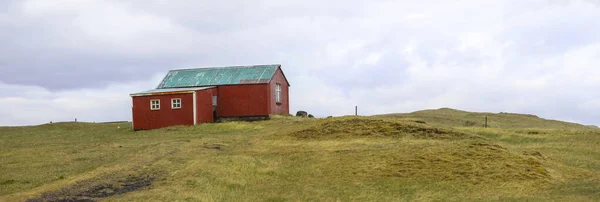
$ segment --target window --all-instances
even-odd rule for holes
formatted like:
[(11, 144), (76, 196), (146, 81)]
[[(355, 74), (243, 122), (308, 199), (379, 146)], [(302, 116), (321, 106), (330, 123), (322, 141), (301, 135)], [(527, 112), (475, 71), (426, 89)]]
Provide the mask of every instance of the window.
[(180, 109), (182, 105), (181, 104), (181, 98), (174, 98), (170, 101), (172, 101), (172, 109)]
[(276, 89), (275, 87), (276, 95), (276, 103), (280, 103), (282, 102), (281, 99), (281, 86), (280, 84), (276, 84)]
[(151, 110), (159, 110), (160, 108), (160, 100), (153, 100), (149, 101), (151, 102)]

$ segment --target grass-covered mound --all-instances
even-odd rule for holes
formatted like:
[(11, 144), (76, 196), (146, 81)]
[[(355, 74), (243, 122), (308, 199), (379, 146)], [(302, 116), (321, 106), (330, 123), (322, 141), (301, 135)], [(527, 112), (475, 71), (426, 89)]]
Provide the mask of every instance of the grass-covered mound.
[(349, 117), (342, 118), (334, 118), (321, 120), (319, 123), (312, 127), (291, 133), (292, 136), (303, 139), (328, 138), (341, 138), (364, 137), (410, 137), (422, 139), (460, 139), (473, 138), (473, 136), (447, 128), (431, 127), (426, 125), (415, 123), (399, 121), (393, 121), (369, 118)]
[(459, 182), (466, 182), (475, 184), (486, 183), (501, 183), (515, 181), (548, 180), (550, 177), (547, 171), (542, 165), (539, 159), (513, 153), (498, 145), (482, 143), (475, 143), (467, 146), (459, 145), (446, 145), (435, 147), (426, 148), (419, 151), (412, 155), (407, 155), (389, 156), (386, 165), (378, 170), (382, 174), (386, 176), (395, 177), (419, 179), (428, 179), (443, 180)]
[[(538, 158), (511, 151), (504, 147), (493, 143), (481, 137), (449, 128), (428, 126), (428, 125), (405, 121), (385, 120), (361, 117), (344, 117), (319, 120), (310, 127), (289, 134), (294, 139), (279, 144), (288, 144), (295, 145), (295, 140), (313, 141), (307, 144), (318, 148), (299, 147), (297, 150), (290, 146), (287, 151), (300, 153), (308, 151), (325, 150), (330, 151), (322, 155), (327, 159), (327, 167), (337, 167), (337, 172), (350, 176), (361, 176), (366, 178), (381, 177), (394, 178), (408, 180), (429, 180), (476, 184), (484, 183), (489, 184), (495, 184), (521, 182), (547, 182), (550, 178), (549, 173)], [(363, 139), (362, 144), (340, 143), (335, 140), (350, 141)], [(371, 138), (379, 144), (373, 145), (369, 143)]]

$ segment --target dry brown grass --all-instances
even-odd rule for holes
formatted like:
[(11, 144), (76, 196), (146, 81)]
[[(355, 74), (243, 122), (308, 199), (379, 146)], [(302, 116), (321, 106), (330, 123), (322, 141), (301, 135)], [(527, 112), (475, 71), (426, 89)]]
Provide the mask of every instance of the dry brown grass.
[[(156, 130), (132, 132), (129, 124), (94, 124), (72, 123), (30, 127), (0, 128), (0, 201), (21, 201), (47, 196), (57, 198), (78, 196), (92, 200), (115, 201), (553, 201), (598, 201), (600, 185), (600, 132), (584, 130), (526, 129), (488, 129), (468, 127), (449, 128), (409, 121), (383, 120), (361, 117), (347, 117), (327, 119), (314, 119), (290, 117), (274, 117), (273, 120), (260, 122), (236, 122), (217, 124), (205, 124), (193, 127), (174, 127)], [(148, 176), (153, 180), (149, 186), (132, 192), (122, 193), (122, 188), (130, 186), (135, 179), (128, 176)]]
[(386, 176), (417, 178), (421, 179), (425, 178), (477, 184), (486, 183), (502, 183), (516, 181), (535, 181), (537, 180), (548, 181), (550, 177), (548, 173), (538, 159), (512, 153), (497, 145), (481, 143), (477, 143), (466, 146), (461, 145), (437, 147), (421, 151), (418, 155), (414, 155), (403, 158), (396, 158), (392, 157), (388, 166), (380, 171)]

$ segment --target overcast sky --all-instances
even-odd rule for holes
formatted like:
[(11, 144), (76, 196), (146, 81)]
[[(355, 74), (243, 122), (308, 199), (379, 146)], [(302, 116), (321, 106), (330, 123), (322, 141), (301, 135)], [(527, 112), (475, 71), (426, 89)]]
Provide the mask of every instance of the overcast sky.
[(262, 64), (281, 64), (290, 84), (290, 111), (305, 110), (317, 116), (352, 114), (356, 104), (363, 115), (403, 112), (445, 107), (474, 111), (528, 113), (547, 118), (600, 125), (600, 0), (464, 0), (450, 1), (334, 0), (330, 1), (314, 0), (291, 1), (287, 0), (240, 1), (168, 0), (0, 0), (0, 125), (35, 125), (53, 121), (67, 121), (76, 118), (83, 121), (104, 121), (131, 120), (131, 93), (155, 88), (168, 70), (199, 67)]

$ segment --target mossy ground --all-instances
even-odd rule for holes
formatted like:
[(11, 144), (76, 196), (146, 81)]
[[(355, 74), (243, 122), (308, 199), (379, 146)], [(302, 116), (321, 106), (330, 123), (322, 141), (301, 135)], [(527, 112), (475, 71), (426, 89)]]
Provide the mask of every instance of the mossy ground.
[[(444, 127), (427, 120), (425, 124), (403, 118), (344, 117), (327, 119), (314, 119), (290, 117), (276, 117), (269, 121), (209, 124), (187, 127), (180, 126), (148, 131), (133, 132), (127, 123), (113, 124), (61, 123), (27, 127), (0, 127), (0, 201), (21, 201), (43, 197), (66, 198), (77, 196), (84, 199), (114, 201), (404, 201), (408, 200), (425, 201), (504, 201), (508, 200), (539, 201), (600, 201), (600, 131), (577, 128), (565, 128), (562, 123), (556, 128), (514, 128)], [(145, 186), (131, 190), (122, 189), (138, 182)]]

